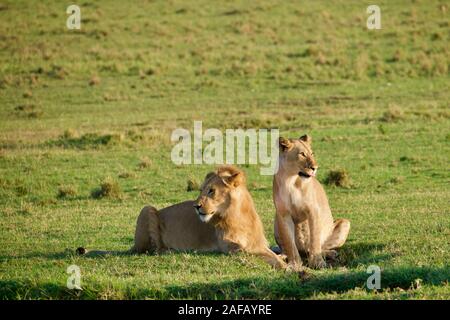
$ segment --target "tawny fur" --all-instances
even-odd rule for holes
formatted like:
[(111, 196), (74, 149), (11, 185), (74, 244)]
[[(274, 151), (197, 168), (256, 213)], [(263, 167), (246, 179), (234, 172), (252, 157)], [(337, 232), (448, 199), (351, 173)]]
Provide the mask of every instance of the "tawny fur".
[[(256, 212), (252, 198), (245, 184), (245, 176), (242, 171), (232, 166), (222, 166), (217, 171), (215, 175), (210, 175), (203, 185), (202, 192), (197, 200), (197, 204), (201, 205), (201, 211), (212, 216), (209, 221), (215, 226), (220, 251), (227, 252), (243, 251), (258, 255), (271, 265), (278, 268), (285, 268), (285, 262), (268, 248), (268, 243), (265, 237), (262, 223), (259, 216)], [(211, 189), (215, 190), (214, 195), (208, 194)]]
[(302, 252), (308, 255), (308, 266), (315, 268), (321, 268), (327, 266), (324, 257), (335, 257), (337, 253), (334, 249), (341, 247), (346, 241), (350, 228), (350, 222), (345, 219), (340, 219), (334, 222), (325, 192), (319, 181), (315, 177), (318, 167), (311, 148), (311, 138), (306, 135), (298, 139), (288, 139), (280, 138), (279, 171), (274, 175), (273, 186), (273, 196), (276, 209), (276, 216), (274, 226), (275, 238), (282, 251), (287, 257), (289, 262), (288, 267), (296, 270), (300, 269), (302, 263), (299, 253)]
[[(268, 243), (265, 237), (261, 220), (255, 209), (252, 198), (246, 187), (244, 172), (232, 166), (221, 166), (214, 172), (209, 172), (201, 186), (201, 192), (196, 201), (187, 201), (159, 210), (151, 206), (147, 206), (142, 209), (137, 220), (134, 245), (129, 251), (135, 253), (160, 253), (170, 250), (184, 251), (189, 250), (204, 252), (215, 252), (230, 253), (241, 251), (257, 255), (274, 267), (284, 269), (286, 266), (285, 262), (268, 248)], [(109, 253), (106, 251), (92, 251), (89, 253)]]

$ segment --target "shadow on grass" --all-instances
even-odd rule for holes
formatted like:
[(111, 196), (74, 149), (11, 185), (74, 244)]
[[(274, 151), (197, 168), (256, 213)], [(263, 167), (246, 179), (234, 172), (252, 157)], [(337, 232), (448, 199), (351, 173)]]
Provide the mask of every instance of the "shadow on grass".
[(62, 260), (69, 259), (75, 257), (90, 259), (101, 259), (114, 256), (124, 257), (137, 256), (164, 256), (176, 254), (185, 254), (187, 253), (193, 256), (220, 256), (224, 254), (217, 252), (206, 252), (184, 251), (168, 251), (163, 253), (157, 254), (141, 254), (133, 253), (127, 250), (91, 250), (84, 254), (78, 254), (77, 251), (79, 249), (67, 249), (60, 252), (38, 252), (12, 256), (0, 256), (0, 262), (15, 259), (29, 259), (38, 258), (52, 260)]
[[(366, 287), (367, 274), (363, 271), (348, 271), (314, 276), (308, 280), (302, 281), (294, 275), (281, 274), (273, 278), (256, 277), (209, 283), (197, 283), (178, 286), (170, 285), (164, 287), (146, 288), (138, 288), (134, 283), (129, 286), (125, 286), (117, 293), (117, 297), (128, 299), (177, 299), (181, 298), (202, 299), (298, 299), (313, 298), (320, 293), (343, 293), (358, 288), (363, 291), (370, 292)], [(29, 280), (0, 280), (0, 299), (34, 299), (38, 298), (45, 299), (49, 298), (56, 299), (94, 299), (103, 297), (102, 292), (108, 291), (111, 298), (116, 298), (111, 293), (110, 283), (83, 284), (83, 291), (76, 291), (67, 289), (64, 284), (59, 285), (55, 283), (36, 283)], [(389, 290), (399, 288), (412, 291), (417, 290), (415, 283), (420, 279), (421, 285), (442, 285), (450, 279), (450, 266), (444, 267), (407, 267), (393, 268), (382, 270), (381, 279), (381, 290)]]
[[(267, 280), (262, 278), (244, 279), (207, 284), (195, 284), (187, 286), (170, 286), (166, 287), (167, 295), (173, 298), (192, 297), (190, 298), (207, 297), (212, 297), (230, 299), (278, 299), (282, 298), (289, 299), (299, 299), (310, 298), (320, 293), (343, 293), (356, 288), (360, 288), (369, 292), (370, 290), (366, 289), (366, 282), (369, 275), (363, 271), (351, 272), (328, 274), (313, 277), (305, 281), (295, 280), (291, 277), (283, 276), (276, 279)], [(381, 290), (400, 288), (404, 290), (414, 289), (414, 284), (419, 278), (421, 285), (440, 285), (449, 280), (450, 274), (450, 267), (439, 268), (425, 267), (420, 268), (402, 267), (404, 268), (387, 269), (382, 271), (381, 278)]]
[(353, 242), (347, 242), (343, 247), (338, 250), (339, 254), (337, 265), (341, 266), (354, 267), (358, 265), (365, 265), (373, 263), (377, 263), (388, 260), (394, 257), (394, 254), (390, 252), (386, 252), (385, 248), (385, 244), (381, 243)]
[[(341, 267), (339, 266), (354, 267), (360, 265), (366, 265), (372, 263), (377, 263), (388, 260), (393, 257), (392, 253), (382, 253), (385, 246), (384, 244), (376, 243), (349, 243), (344, 245), (339, 251), (339, 255), (337, 260), (329, 263), (331, 267)], [(5, 261), (13, 259), (23, 259), (42, 258), (52, 260), (62, 260), (72, 258), (76, 256), (92, 259), (99, 259), (111, 256), (127, 256), (138, 255), (127, 250), (90, 250), (85, 254), (80, 255), (76, 253), (78, 249), (66, 249), (60, 252), (37, 252), (13, 256), (0, 256), (0, 261)], [(186, 253), (198, 256), (219, 256), (223, 253), (187, 251), (168, 251), (158, 255), (181, 254)], [(307, 257), (302, 255), (302, 258), (306, 264)], [(151, 256), (155, 254), (147, 254)]]

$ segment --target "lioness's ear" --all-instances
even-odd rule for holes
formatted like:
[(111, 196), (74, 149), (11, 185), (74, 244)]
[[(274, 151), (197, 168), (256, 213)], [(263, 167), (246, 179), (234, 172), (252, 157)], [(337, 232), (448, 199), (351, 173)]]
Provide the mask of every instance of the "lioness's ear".
[(312, 138), (308, 135), (306, 134), (302, 136), (298, 139), (310, 145), (312, 144)]
[(223, 182), (228, 186), (231, 187), (237, 187), (244, 184), (245, 182), (245, 177), (243, 173), (242, 172), (238, 172), (228, 176), (223, 176), (221, 177)]
[(279, 146), (280, 150), (284, 152), (285, 151), (289, 150), (292, 146), (292, 142), (290, 140), (283, 137), (280, 137), (279, 140)]

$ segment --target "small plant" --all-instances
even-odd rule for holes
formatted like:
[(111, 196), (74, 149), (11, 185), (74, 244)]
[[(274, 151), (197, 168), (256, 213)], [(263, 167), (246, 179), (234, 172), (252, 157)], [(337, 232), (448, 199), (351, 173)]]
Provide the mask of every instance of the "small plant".
[(55, 65), (53, 65), (50, 71), (47, 73), (49, 77), (50, 77), (61, 80), (65, 79), (68, 76), (68, 72), (63, 67)]
[(90, 80), (89, 83), (90, 86), (94, 86), (100, 84), (101, 80), (99, 76), (95, 75), (93, 75)]
[(36, 118), (40, 117), (43, 113), (43, 111), (35, 105), (33, 104), (24, 104), (16, 107), (14, 109), (19, 116), (24, 116), (30, 118)]
[(145, 169), (151, 167), (152, 163), (152, 162), (149, 158), (145, 157), (144, 158), (143, 157), (138, 165), (138, 168), (141, 169)]
[(404, 116), (402, 112), (397, 108), (390, 108), (390, 109), (383, 113), (383, 114), (380, 120), (384, 122), (396, 122), (401, 120), (404, 119)]
[(123, 179), (134, 178), (136, 177), (136, 174), (133, 172), (128, 171), (124, 171), (124, 172), (119, 173), (118, 177)]
[(78, 136), (76, 131), (74, 129), (70, 129), (70, 127), (68, 130), (67, 128), (61, 136), (62, 139), (72, 139), (77, 137)]
[(420, 162), (420, 159), (418, 157), (412, 156), (413, 157), (407, 156), (402, 156), (399, 158), (400, 162), (406, 163), (415, 164)]
[(87, 133), (79, 136), (75, 130), (68, 129), (56, 140), (49, 141), (49, 144), (61, 147), (68, 148), (86, 149), (91, 148), (109, 147), (114, 145), (118, 145), (122, 143), (125, 139), (123, 134), (105, 134), (103, 135), (95, 133)]
[(16, 187), (16, 193), (18, 197), (24, 196), (28, 194), (30, 190), (29, 191), (29, 186), (25, 184), (21, 184), (17, 186)]
[(122, 192), (118, 183), (113, 178), (109, 177), (108, 177), (104, 179), (100, 185), (100, 187), (92, 191), (91, 196), (96, 199), (105, 198), (111, 198), (120, 199), (122, 196)]
[(58, 188), (58, 192), (57, 197), (60, 198), (72, 197), (77, 195), (77, 190), (73, 186), (67, 185), (63, 185)]
[(187, 182), (187, 186), (186, 190), (189, 192), (194, 191), (198, 191), (200, 190), (200, 186), (198, 182), (197, 181), (193, 179), (189, 179)]
[(325, 184), (345, 188), (350, 188), (352, 185), (348, 172), (344, 169), (337, 169), (335, 170), (331, 170), (325, 180)]
[(392, 178), (388, 181), (392, 184), (400, 184), (404, 182), (405, 178), (402, 176), (397, 176)]

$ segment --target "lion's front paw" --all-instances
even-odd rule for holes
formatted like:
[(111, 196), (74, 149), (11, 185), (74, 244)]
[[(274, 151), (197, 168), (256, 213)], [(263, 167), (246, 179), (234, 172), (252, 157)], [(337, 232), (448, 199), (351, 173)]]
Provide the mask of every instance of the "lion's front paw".
[(310, 268), (319, 269), (324, 268), (326, 267), (326, 263), (321, 254), (317, 254), (319, 255), (313, 255), (309, 257), (308, 261), (308, 265)]

